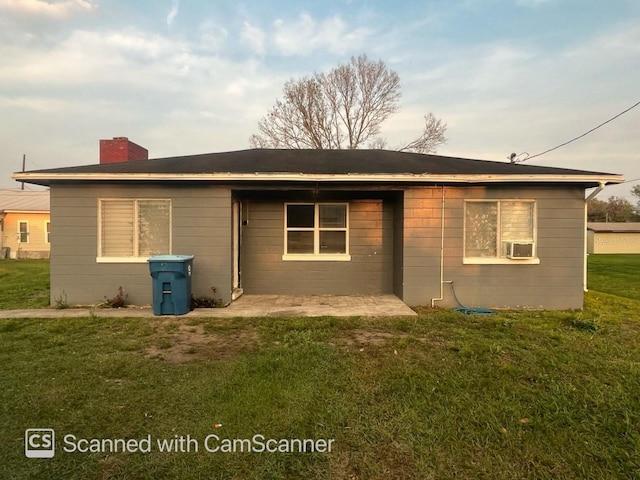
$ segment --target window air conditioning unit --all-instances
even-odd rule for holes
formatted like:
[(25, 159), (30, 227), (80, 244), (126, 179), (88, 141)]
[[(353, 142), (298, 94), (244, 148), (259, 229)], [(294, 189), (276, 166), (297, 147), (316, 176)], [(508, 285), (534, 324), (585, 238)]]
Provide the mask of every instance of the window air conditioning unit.
[(506, 242), (506, 254), (507, 258), (514, 259), (528, 259), (533, 258), (533, 243), (526, 242)]

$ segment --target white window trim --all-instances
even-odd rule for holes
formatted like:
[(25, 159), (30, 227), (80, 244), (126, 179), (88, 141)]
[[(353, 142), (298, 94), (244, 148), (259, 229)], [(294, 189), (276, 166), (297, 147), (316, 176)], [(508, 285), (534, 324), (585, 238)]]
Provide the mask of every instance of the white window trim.
[[(150, 256), (136, 256), (124, 257), (102, 256), (102, 202), (116, 200), (129, 200), (134, 202), (134, 218), (137, 218), (138, 206), (138, 201), (169, 201), (169, 250), (168, 254), (171, 254), (172, 250), (173, 231), (172, 224), (173, 217), (172, 212), (172, 204), (171, 199), (165, 198), (146, 198), (142, 197), (138, 198), (123, 197), (98, 198), (98, 236), (97, 240), (98, 246), (98, 251), (96, 259), (96, 263), (146, 263)], [(134, 244), (134, 250), (138, 250), (138, 234), (137, 230), (133, 240)]]
[[(492, 264), (501, 265), (536, 265), (541, 263), (537, 255), (538, 234), (537, 229), (537, 201), (534, 199), (508, 198), (502, 199), (469, 199), (464, 201), (463, 222), (463, 259), (462, 263), (466, 265)], [(500, 206), (501, 202), (527, 202), (533, 204), (533, 254), (532, 258), (520, 259), (513, 259), (499, 256), (493, 257), (466, 257), (466, 207), (468, 203), (497, 203), (498, 209), (497, 215), (498, 221), (496, 236), (497, 240), (496, 251), (501, 253), (501, 247), (500, 243), (501, 235), (500, 212)]]
[(351, 260), (351, 256), (348, 254), (313, 254), (282, 254), (282, 260), (287, 261), (342, 261), (346, 262)]
[(540, 264), (540, 259), (536, 257), (529, 258), (525, 259), (512, 259), (504, 257), (463, 257), (463, 264), (467, 265), (490, 264), (529, 265), (534, 265)]
[(96, 263), (146, 263), (150, 257), (146, 256), (144, 257), (96, 257)]
[[(17, 240), (19, 244), (29, 244), (31, 235), (30, 229), (30, 225), (29, 220), (18, 220), (17, 223)], [(26, 234), (27, 239), (25, 243), (22, 240), (22, 233), (20, 229), (20, 225), (23, 223), (26, 224), (27, 227)]]
[[(284, 223), (283, 227), (284, 235), (284, 253), (282, 256), (282, 261), (350, 261), (349, 244), (350, 233), (349, 222), (349, 202), (285, 202), (284, 207)], [(287, 225), (287, 207), (290, 205), (314, 205), (314, 227), (310, 228), (293, 228), (289, 229)], [(314, 235), (314, 253), (302, 254), (291, 254), (287, 253), (287, 246), (288, 232), (291, 231), (313, 231)], [(321, 205), (335, 205), (344, 206), (346, 210), (346, 216), (345, 220), (346, 224), (346, 228), (319, 228), (319, 213)], [(345, 253), (339, 254), (324, 254), (319, 252), (319, 239), (321, 231), (345, 231)]]
[(48, 232), (47, 226), (50, 230), (51, 223), (51, 221), (49, 220), (45, 220), (44, 225), (44, 238), (45, 244), (50, 244), (50, 231)]

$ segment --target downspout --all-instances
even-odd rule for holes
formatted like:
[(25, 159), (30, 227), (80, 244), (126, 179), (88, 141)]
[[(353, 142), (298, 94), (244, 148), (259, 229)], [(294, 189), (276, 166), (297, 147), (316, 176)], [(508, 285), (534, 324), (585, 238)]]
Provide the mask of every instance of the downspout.
[(437, 298), (431, 298), (431, 307), (434, 308), (435, 306), (435, 302), (444, 300), (444, 284), (452, 282), (444, 282), (444, 252), (445, 218), (445, 187), (443, 184), (442, 188), (441, 209), (441, 235), (440, 258), (440, 296)]
[(606, 182), (601, 181), (596, 189), (585, 199), (584, 212), (584, 255), (583, 278), (583, 288), (584, 292), (588, 292), (587, 279), (587, 259), (588, 255), (587, 251), (588, 247), (587, 223), (588, 217), (588, 205), (589, 201), (596, 197), (606, 186)]

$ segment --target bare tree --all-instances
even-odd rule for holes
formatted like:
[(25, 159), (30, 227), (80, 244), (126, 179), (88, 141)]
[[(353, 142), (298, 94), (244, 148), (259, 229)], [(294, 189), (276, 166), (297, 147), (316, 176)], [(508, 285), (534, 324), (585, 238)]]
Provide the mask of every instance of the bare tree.
[(323, 91), (323, 86), (318, 77), (302, 78), (298, 82), (290, 81), (284, 85), (284, 100), (278, 100), (270, 112), (259, 123), (260, 135), (252, 135), (249, 142), (253, 147), (266, 148), (289, 148), (300, 149), (304, 148), (321, 149), (340, 148), (341, 132), (335, 132), (335, 113)]
[(409, 151), (419, 153), (435, 153), (440, 145), (446, 143), (445, 133), (448, 125), (440, 119), (436, 118), (432, 113), (430, 113), (424, 117), (425, 121), (425, 125), (422, 134), (417, 139), (398, 149), (401, 151)]
[[(352, 57), (348, 64), (340, 65), (327, 73), (317, 73), (310, 77), (288, 81), (283, 88), (283, 100), (277, 100), (273, 108), (258, 124), (259, 133), (250, 136), (250, 146), (260, 148), (271, 148), (356, 149), (365, 146), (372, 148), (386, 148), (386, 140), (380, 137), (381, 124), (399, 109), (400, 85), (399, 76), (381, 61), (373, 62), (364, 54), (356, 58)], [(445, 142), (446, 124), (429, 113), (425, 118), (425, 127), (420, 137), (398, 150), (428, 153), (435, 152), (438, 146)]]

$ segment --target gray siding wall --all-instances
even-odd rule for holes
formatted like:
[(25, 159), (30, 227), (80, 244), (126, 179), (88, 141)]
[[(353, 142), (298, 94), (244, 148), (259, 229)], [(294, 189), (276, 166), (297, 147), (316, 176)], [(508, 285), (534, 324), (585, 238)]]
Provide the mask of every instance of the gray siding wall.
[[(444, 258), (444, 280), (453, 281), (458, 298), (468, 306), (563, 309), (583, 307), (584, 191), (578, 187), (531, 187), (445, 187)], [(242, 263), (242, 285), (246, 293), (297, 294), (371, 294), (394, 293), (411, 305), (429, 305), (432, 299), (440, 296), (440, 276), (442, 191), (440, 187), (407, 188), (402, 200), (350, 200), (350, 262), (325, 262), (283, 261), (284, 227), (284, 202), (275, 200), (249, 201), (249, 224), (243, 226)], [(115, 295), (119, 286), (125, 288), (130, 303), (142, 305), (151, 303), (152, 286), (147, 263), (97, 264), (98, 198), (168, 198), (172, 200), (172, 254), (195, 254), (193, 288), (195, 295), (212, 295), (210, 287), (216, 287), (218, 297), (226, 303), (230, 301), (232, 281), (231, 189), (209, 186), (160, 186), (56, 185), (51, 188), (51, 303), (65, 294), (71, 304), (93, 304)], [(463, 265), (464, 199), (519, 199), (537, 200), (537, 253), (541, 264)], [(444, 300), (435, 303), (439, 306), (455, 306), (449, 285), (444, 284)]]
[(439, 297), (441, 229), (441, 188), (412, 188), (405, 190), (404, 201), (403, 250), (402, 286), (403, 292), (402, 298), (408, 305), (429, 305), (431, 298)]
[(380, 294), (393, 292), (393, 204), (379, 200), (353, 200), (349, 202), (350, 251), (351, 262), (321, 261), (283, 261), (284, 243), (284, 201), (254, 201), (249, 203), (249, 224), (243, 227), (242, 254), (242, 286), (246, 294)]
[[(453, 281), (458, 298), (467, 306), (519, 308), (580, 309), (583, 305), (584, 229), (584, 189), (577, 187), (493, 187), (445, 188), (444, 281)], [(511, 264), (505, 265), (463, 265), (464, 199), (535, 199), (537, 206), (537, 253), (540, 265)], [(410, 305), (427, 305), (440, 296), (440, 265), (442, 188), (438, 187), (409, 189), (405, 191), (404, 208), (403, 300)], [(444, 284), (444, 300), (435, 303), (439, 306), (456, 306), (449, 284)]]
[(232, 279), (231, 264), (231, 190), (224, 188), (207, 186), (197, 187), (148, 186), (78, 185), (54, 185), (51, 189), (51, 300), (53, 304), (64, 292), (70, 304), (93, 304), (115, 295), (121, 285), (128, 295), (128, 302), (138, 305), (149, 305), (152, 301), (152, 284), (147, 263), (96, 263), (98, 247), (98, 198), (166, 198), (172, 201), (172, 254), (195, 254), (192, 284), (192, 290), (195, 295), (213, 296), (210, 286), (216, 287), (218, 297), (226, 303), (230, 301)]

